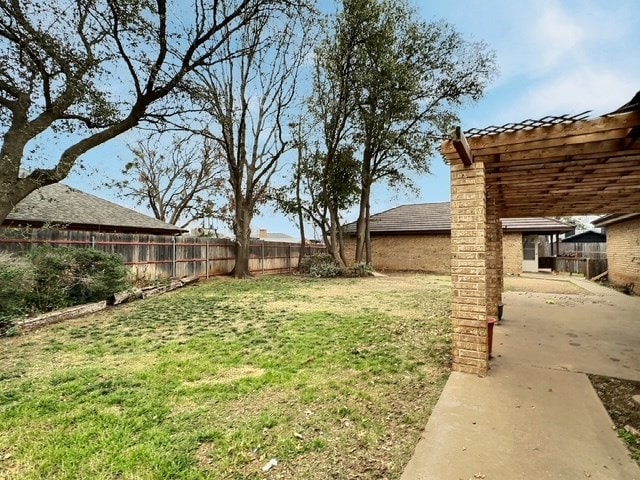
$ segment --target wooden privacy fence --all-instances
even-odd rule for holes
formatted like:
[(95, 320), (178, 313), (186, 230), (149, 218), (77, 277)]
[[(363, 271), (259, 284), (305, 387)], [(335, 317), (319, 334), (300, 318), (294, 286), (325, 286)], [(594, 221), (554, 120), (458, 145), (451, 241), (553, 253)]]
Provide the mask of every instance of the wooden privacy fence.
[[(558, 244), (559, 248), (559, 256), (563, 256), (579, 258), (589, 258), (602, 260), (607, 258), (607, 246), (606, 242), (583, 242), (579, 243), (573, 242), (564, 242)], [(540, 244), (539, 255), (547, 257), (553, 256), (551, 250), (550, 243), (544, 242)]]
[[(151, 280), (169, 277), (180, 278), (190, 276), (206, 277), (231, 273), (235, 262), (234, 245), (233, 240), (204, 237), (172, 236), (57, 230), (34, 230), (30, 232), (11, 230), (4, 231), (0, 236), (0, 251), (18, 253), (27, 251), (36, 245), (70, 246), (81, 248), (94, 248), (101, 251), (120, 255), (135, 277)], [(268, 242), (257, 240), (251, 242), (249, 268), (252, 273), (265, 274), (288, 273), (297, 268), (301, 244)], [(325, 246), (309, 245), (304, 247), (305, 254), (326, 252)]]
[(553, 257), (553, 270), (557, 272), (583, 274), (586, 279), (590, 279), (595, 277), (600, 274), (606, 272), (608, 267), (606, 259), (582, 258), (560, 257)]

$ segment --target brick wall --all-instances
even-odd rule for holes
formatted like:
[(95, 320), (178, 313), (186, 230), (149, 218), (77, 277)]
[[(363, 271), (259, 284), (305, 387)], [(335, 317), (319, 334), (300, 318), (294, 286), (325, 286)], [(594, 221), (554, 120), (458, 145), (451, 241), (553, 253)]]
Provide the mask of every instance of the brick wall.
[(505, 233), (503, 236), (503, 266), (504, 274), (522, 274), (522, 233)]
[(615, 284), (622, 285), (634, 284), (634, 293), (640, 294), (640, 219), (633, 219), (628, 221), (617, 224), (611, 225), (607, 227), (607, 241), (608, 277), (611, 282)]
[[(376, 235), (372, 237), (372, 253), (374, 267), (378, 270), (415, 271), (449, 275), (451, 267), (451, 236), (447, 234), (420, 234), (418, 235)], [(503, 257), (505, 274), (522, 274), (522, 235), (518, 233), (503, 234)], [(345, 249), (348, 262), (352, 262), (355, 256), (355, 237), (346, 237), (345, 242)]]
[[(451, 261), (451, 238), (449, 234), (423, 234), (421, 235), (376, 235), (371, 237), (372, 249), (372, 257), (374, 268), (381, 271), (387, 270), (410, 271), (417, 271), (448, 275), (450, 271)], [(345, 249), (348, 262), (352, 262), (355, 256), (355, 237), (345, 238)]]

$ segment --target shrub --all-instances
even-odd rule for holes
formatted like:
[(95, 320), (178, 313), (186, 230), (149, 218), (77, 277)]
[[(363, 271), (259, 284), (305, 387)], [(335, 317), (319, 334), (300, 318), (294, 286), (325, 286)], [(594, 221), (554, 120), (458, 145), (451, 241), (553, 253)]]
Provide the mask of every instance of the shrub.
[(113, 293), (124, 290), (130, 286), (128, 280), (128, 271), (119, 255), (102, 252), (92, 249), (74, 249), (74, 255), (76, 271), (76, 280), (69, 293), (74, 304), (103, 300)]
[(73, 257), (70, 248), (66, 247), (55, 248), (47, 246), (41, 246), (33, 249), (27, 254), (33, 269), (34, 281), (34, 287), (30, 296), (30, 301), (40, 310), (47, 311), (68, 306), (72, 304), (68, 297), (68, 286), (72, 283), (71, 272), (73, 268)]
[(61, 247), (55, 248), (47, 246), (33, 248), (29, 254), (29, 258), (33, 266), (35, 283), (32, 298), (33, 303), (41, 310), (48, 310), (105, 299), (109, 294), (128, 288), (127, 271), (118, 255), (110, 254), (92, 249), (82, 249), (67, 247)]
[(5, 334), (13, 328), (15, 318), (27, 313), (31, 310), (28, 300), (28, 293), (32, 290), (34, 283), (34, 278), (32, 269), (28, 262), (18, 257), (4, 254), (0, 254), (0, 335)]
[(355, 277), (359, 277), (372, 276), (373, 274), (373, 269), (371, 265), (363, 262), (357, 263), (349, 267), (348, 272), (349, 276)]
[(300, 268), (303, 273), (312, 277), (329, 278), (333, 278), (344, 274), (344, 271), (332, 256), (326, 253), (313, 255), (304, 257), (301, 262)]

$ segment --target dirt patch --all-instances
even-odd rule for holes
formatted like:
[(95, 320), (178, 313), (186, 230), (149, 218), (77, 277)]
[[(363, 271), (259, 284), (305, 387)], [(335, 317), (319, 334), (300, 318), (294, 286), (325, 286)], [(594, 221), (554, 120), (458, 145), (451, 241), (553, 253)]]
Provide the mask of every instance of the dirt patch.
[(633, 459), (640, 465), (640, 436), (635, 433), (640, 431), (640, 406), (633, 399), (633, 395), (640, 395), (640, 382), (634, 381), (594, 375), (588, 375), (598, 395), (610, 416), (619, 435), (623, 440), (628, 448)]
[(244, 367), (230, 368), (222, 371), (214, 376), (207, 376), (192, 382), (185, 382), (185, 386), (214, 385), (235, 382), (245, 378), (256, 378), (261, 376), (265, 373), (265, 369), (248, 366), (242, 366)]
[(514, 277), (505, 277), (504, 282), (505, 291), (537, 293), (566, 294), (570, 294), (589, 295), (588, 291), (578, 286), (566, 279), (558, 277), (548, 278), (537, 278), (513, 276)]
[(213, 462), (212, 453), (214, 449), (214, 445), (213, 442), (206, 442), (201, 444), (200, 444), (196, 452), (196, 460), (199, 467), (204, 470), (208, 470), (212, 468)]

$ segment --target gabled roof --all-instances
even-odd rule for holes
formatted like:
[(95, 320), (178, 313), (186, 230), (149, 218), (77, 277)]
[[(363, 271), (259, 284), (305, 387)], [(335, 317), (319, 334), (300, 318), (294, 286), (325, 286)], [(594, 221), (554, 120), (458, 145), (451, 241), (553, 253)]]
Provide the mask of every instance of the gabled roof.
[(114, 232), (169, 234), (181, 233), (185, 230), (119, 205), (67, 186), (63, 184), (53, 184), (41, 188), (33, 192), (20, 202), (16, 206), (4, 221), (2, 226), (26, 226), (39, 227), (45, 224), (61, 224), (70, 229), (96, 230)]
[[(451, 229), (451, 210), (449, 202), (412, 204), (399, 206), (371, 216), (370, 223), (370, 233), (449, 233)], [(511, 232), (535, 232), (548, 233), (555, 232), (559, 233), (574, 230), (574, 226), (551, 218), (539, 217), (531, 218), (514, 218), (502, 219), (503, 230)], [(351, 234), (355, 233), (357, 224), (353, 222), (345, 226), (345, 232)]]
[(565, 243), (606, 243), (607, 239), (606, 235), (596, 231), (592, 230), (588, 230), (576, 234), (571, 236), (566, 237), (560, 242)]
[[(440, 203), (431, 203), (402, 205), (374, 215), (370, 216), (370, 231), (379, 233), (398, 232), (449, 232), (451, 229), (451, 214), (449, 201)], [(350, 233), (355, 233), (356, 229), (356, 221), (345, 225), (345, 232)]]
[(595, 227), (605, 227), (613, 224), (622, 222), (640, 217), (640, 213), (633, 213), (631, 214), (615, 214), (605, 215), (591, 222)]

